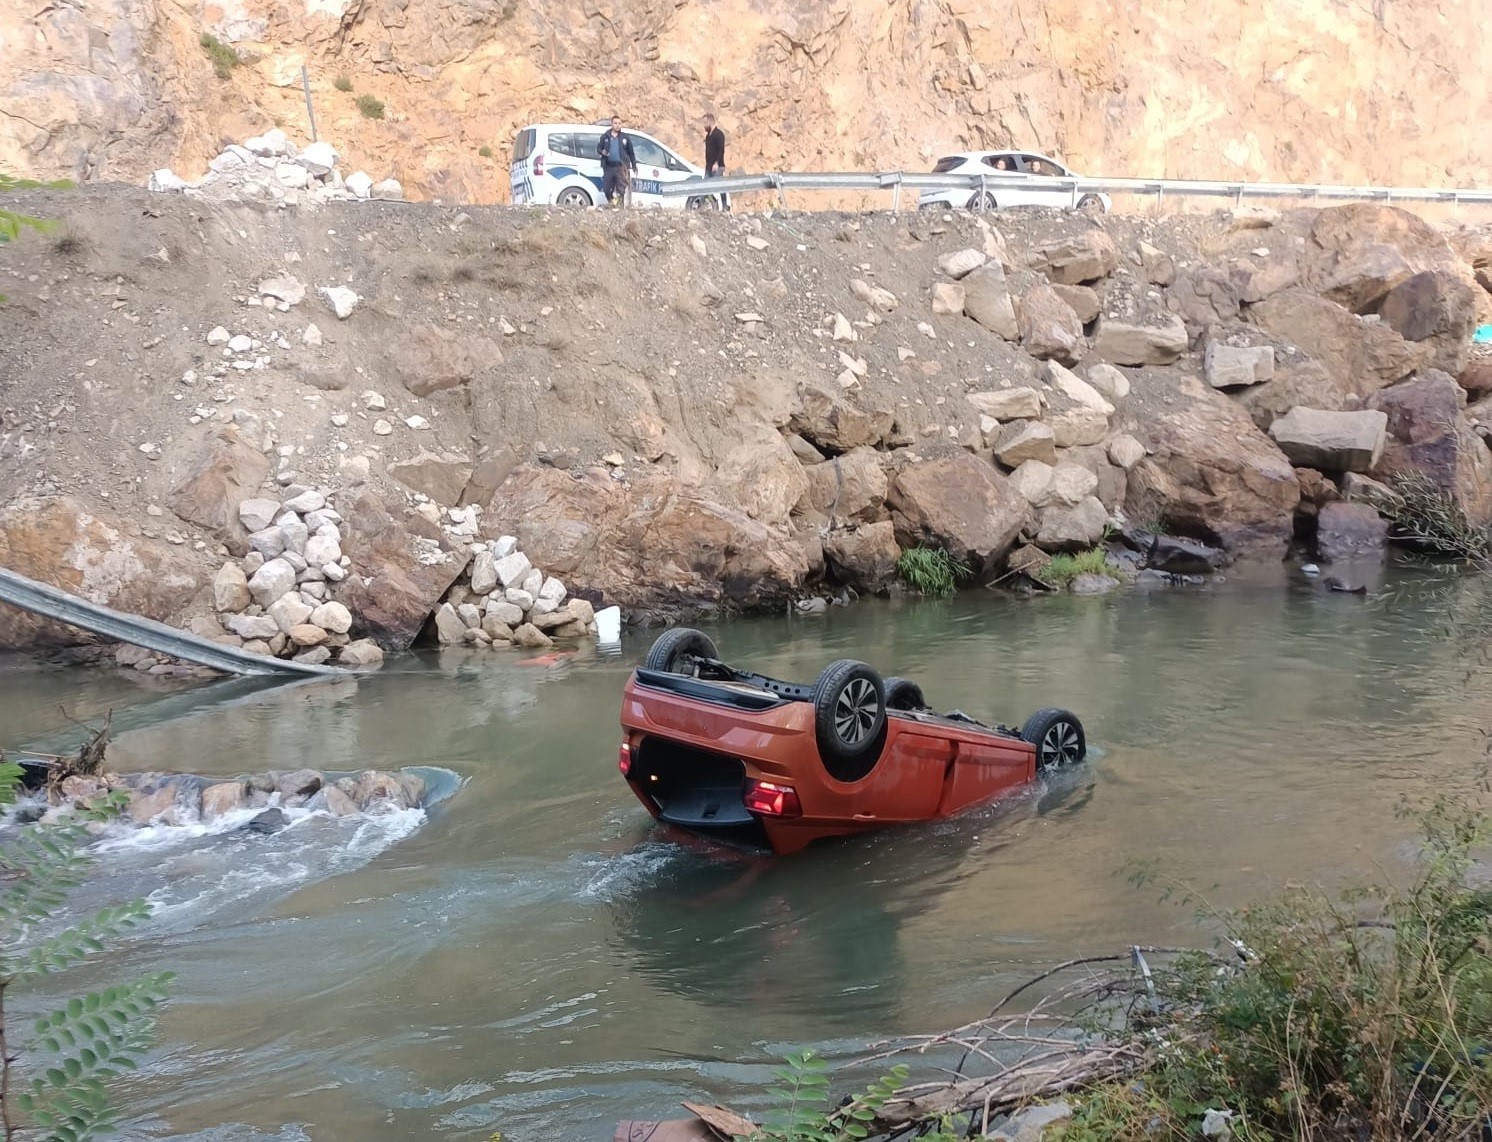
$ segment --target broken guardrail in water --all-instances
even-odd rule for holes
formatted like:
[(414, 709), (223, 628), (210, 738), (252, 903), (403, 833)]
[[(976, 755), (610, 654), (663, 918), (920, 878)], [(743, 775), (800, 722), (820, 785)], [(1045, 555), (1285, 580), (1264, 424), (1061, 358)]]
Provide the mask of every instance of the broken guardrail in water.
[(212, 641), (147, 618), (125, 614), (0, 568), (0, 602), (61, 622), (189, 662), (240, 675), (347, 675), (344, 668), (303, 663), (268, 657)]

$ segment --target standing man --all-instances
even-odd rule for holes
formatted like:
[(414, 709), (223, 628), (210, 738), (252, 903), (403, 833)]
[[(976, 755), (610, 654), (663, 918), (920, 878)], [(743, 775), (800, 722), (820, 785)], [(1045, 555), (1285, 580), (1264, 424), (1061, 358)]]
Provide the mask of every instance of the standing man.
[[(724, 133), (716, 124), (715, 116), (711, 113), (706, 113), (704, 117), (705, 133), (704, 137), (705, 167), (707, 177), (722, 177), (725, 173), (725, 148), (726, 142)], [(723, 209), (729, 209), (728, 197), (723, 194), (719, 196)]]
[(621, 131), (621, 118), (613, 114), (611, 121), (610, 130), (602, 135), (598, 142), (596, 153), (603, 166), (603, 178), (602, 191), (609, 203), (615, 203), (618, 197), (625, 204), (631, 173), (636, 171), (637, 164), (631, 140)]

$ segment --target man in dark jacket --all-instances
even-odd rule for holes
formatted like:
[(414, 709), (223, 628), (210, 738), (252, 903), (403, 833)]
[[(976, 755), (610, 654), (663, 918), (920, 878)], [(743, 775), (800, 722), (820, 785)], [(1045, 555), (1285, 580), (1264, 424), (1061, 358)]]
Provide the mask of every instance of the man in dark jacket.
[[(707, 177), (723, 176), (725, 172), (725, 148), (726, 142), (724, 132), (716, 125), (715, 116), (711, 113), (706, 113), (704, 117), (705, 133), (704, 137), (705, 167)], [(729, 209), (729, 197), (723, 194), (719, 196), (722, 208)]]
[(611, 117), (610, 130), (602, 135), (598, 142), (596, 153), (603, 165), (603, 178), (602, 191), (609, 203), (613, 203), (619, 195), (624, 204), (632, 172), (636, 171), (637, 164), (631, 140), (622, 132), (620, 116)]

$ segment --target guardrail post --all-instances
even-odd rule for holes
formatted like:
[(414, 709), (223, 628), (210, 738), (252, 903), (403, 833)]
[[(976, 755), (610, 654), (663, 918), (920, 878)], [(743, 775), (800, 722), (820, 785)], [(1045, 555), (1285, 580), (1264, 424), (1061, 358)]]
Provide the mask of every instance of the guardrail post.
[(979, 176), (979, 195), (976, 207), (976, 212), (984, 212), (986, 201), (986, 178), (982, 171)]
[(892, 209), (893, 213), (898, 213), (901, 193), (901, 183), (899, 177), (893, 187), (893, 200)]

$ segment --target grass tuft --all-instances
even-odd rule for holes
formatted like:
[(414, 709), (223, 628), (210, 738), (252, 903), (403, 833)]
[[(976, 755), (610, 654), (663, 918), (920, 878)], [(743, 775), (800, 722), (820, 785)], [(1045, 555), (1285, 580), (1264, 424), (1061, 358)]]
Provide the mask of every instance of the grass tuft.
[(941, 548), (916, 547), (905, 550), (897, 561), (897, 571), (903, 582), (923, 595), (938, 597), (950, 595), (956, 591), (958, 582), (969, 578), (972, 573), (970, 568)]
[(493, 152), (490, 146), (484, 145), (478, 149), (478, 155), (483, 158), (489, 158), (493, 157)]
[(1056, 588), (1065, 588), (1076, 578), (1085, 574), (1100, 574), (1113, 575), (1114, 569), (1107, 563), (1107, 551), (1103, 548), (1098, 547), (1076, 554), (1055, 554), (1046, 566), (1033, 572), (1034, 576), (1047, 585)]
[(241, 65), (241, 60), (236, 49), (207, 32), (202, 32), (198, 42), (209, 58), (215, 75), (219, 80), (226, 80), (230, 78), (233, 69)]
[(372, 95), (367, 93), (357, 96), (355, 103), (358, 110), (363, 117), (376, 120), (383, 120), (385, 112), (385, 104)]
[(337, 77), (334, 81), (333, 85), (335, 89), (341, 92), (348, 93), (353, 90), (353, 83), (350, 77), (344, 74)]

